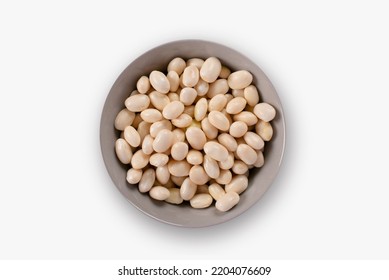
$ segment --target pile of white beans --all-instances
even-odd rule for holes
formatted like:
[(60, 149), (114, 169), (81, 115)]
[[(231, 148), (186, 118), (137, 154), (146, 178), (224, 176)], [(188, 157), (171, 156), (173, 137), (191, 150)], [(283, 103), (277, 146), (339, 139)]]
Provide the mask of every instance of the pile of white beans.
[(187, 60), (177, 57), (168, 64), (166, 74), (159, 71), (152, 71), (148, 76), (143, 76), (137, 81), (136, 88), (125, 101), (125, 108), (119, 112), (115, 120), (115, 129), (122, 131), (114, 146), (118, 159), (124, 164), (129, 165), (126, 179), (131, 184), (137, 184), (140, 192), (147, 193), (154, 199), (174, 204), (180, 204), (187, 200), (193, 208), (207, 208), (216, 200), (215, 207), (221, 211), (227, 211), (239, 203), (240, 195), (248, 186), (249, 169), (262, 167), (264, 163), (263, 149), (266, 141), (271, 141), (273, 130), (270, 122), (276, 115), (275, 109), (270, 105), (260, 101), (258, 90), (252, 83), (253, 77), (247, 70), (240, 70), (233, 73), (214, 56), (207, 59), (194, 58)]

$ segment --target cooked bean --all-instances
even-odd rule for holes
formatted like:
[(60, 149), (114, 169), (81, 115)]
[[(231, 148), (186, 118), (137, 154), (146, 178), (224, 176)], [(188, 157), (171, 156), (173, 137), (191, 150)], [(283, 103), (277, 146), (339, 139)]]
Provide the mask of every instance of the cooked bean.
[(227, 97), (223, 94), (217, 94), (219, 95), (215, 95), (209, 102), (208, 107), (209, 112), (214, 111), (222, 111), (226, 105), (227, 103)]
[(182, 197), (180, 195), (180, 190), (176, 188), (171, 188), (169, 189), (170, 195), (165, 201), (172, 204), (181, 204), (183, 201)]
[(248, 178), (244, 175), (237, 175), (233, 177), (230, 183), (225, 185), (225, 190), (227, 193), (232, 192), (236, 192), (234, 193), (240, 194), (246, 190), (248, 185)]
[(165, 200), (169, 198), (170, 194), (169, 190), (166, 188), (162, 186), (155, 186), (150, 189), (149, 194), (153, 199), (158, 200)]
[(274, 107), (267, 103), (260, 103), (254, 106), (254, 114), (260, 119), (266, 122), (273, 120), (276, 114)]
[(242, 97), (234, 97), (228, 104), (227, 103), (226, 110), (228, 114), (237, 114), (243, 111), (247, 103), (246, 99), (245, 99)]
[(207, 155), (204, 156), (204, 161), (203, 166), (205, 171), (210, 178), (216, 179), (219, 177), (220, 173), (219, 165), (218, 164), (216, 160)]
[(225, 66), (222, 66), (221, 71), (219, 75), (219, 77), (223, 79), (227, 79), (231, 72), (231, 70)]
[(169, 81), (165, 75), (165, 74), (159, 71), (154, 70), (154, 71), (151, 72), (149, 76), (150, 83), (156, 91), (160, 92), (161, 93), (168, 93), (170, 89), (170, 85)]
[(125, 108), (119, 112), (115, 119), (115, 124), (114, 124), (116, 129), (122, 131), (128, 126), (129, 126), (132, 124), (135, 117), (135, 113), (130, 111), (129, 110)]
[(239, 175), (244, 174), (248, 171), (248, 165), (242, 161), (240, 160), (235, 160), (233, 165), (232, 170), (234, 173)]
[(140, 112), (148, 108), (149, 104), (150, 104), (150, 100), (148, 96), (143, 94), (136, 94), (138, 95), (133, 95), (129, 97), (125, 100), (125, 105), (128, 110), (132, 112)]
[(225, 193), (224, 189), (218, 184), (216, 183), (210, 184), (208, 189), (210, 194), (215, 200), (219, 200)]
[(173, 143), (174, 137), (173, 133), (169, 130), (167, 129), (163, 129), (158, 133), (153, 142), (153, 148), (156, 152), (160, 153), (164, 152), (169, 149), (172, 145)]
[(208, 139), (214, 139), (217, 137), (218, 133), (218, 129), (211, 124), (208, 117), (205, 117), (201, 122), (201, 127), (205, 134)]
[(127, 126), (124, 131), (124, 137), (127, 142), (133, 147), (137, 147), (140, 145), (141, 141), (141, 140), (140, 136), (138, 132), (135, 128), (131, 126)]
[(160, 167), (166, 165), (169, 161), (169, 156), (163, 153), (155, 153), (151, 155), (149, 159), (151, 165), (155, 166), (156, 167)]
[(204, 60), (199, 58), (192, 58), (188, 60), (187, 61), (187, 66), (195, 65), (193, 66), (196, 66), (200, 71), (200, 69), (204, 62)]
[(211, 83), (215, 81), (218, 77), (221, 71), (221, 62), (215, 57), (211, 57), (207, 59), (206, 59), (202, 66), (200, 70), (200, 75), (203, 80), (209, 83)]
[(180, 78), (176, 71), (171, 71), (167, 73), (167, 78), (169, 81), (170, 87), (170, 91), (172, 92), (176, 92), (179, 87), (179, 82)]
[(209, 84), (200, 78), (198, 82), (195, 86), (196, 87), (194, 87), (198, 94), (198, 96), (202, 96), (206, 95), (209, 89)]
[(198, 121), (199, 121), (203, 120), (206, 115), (208, 107), (208, 103), (206, 99), (207, 98), (202, 98), (198, 100), (194, 108), (194, 118)]
[(185, 159), (188, 153), (189, 147), (188, 149), (188, 144), (187, 144), (184, 142), (178, 142), (174, 144), (171, 149), (171, 154), (172, 158), (178, 161)]
[(186, 158), (188, 162), (189, 163), (193, 165), (199, 165), (203, 163), (203, 155), (200, 151), (194, 150), (190, 150), (188, 153)]
[(242, 136), (247, 132), (248, 128), (247, 124), (241, 121), (236, 121), (232, 123), (229, 130), (230, 135), (231, 135), (236, 138), (242, 137)]
[(150, 135), (149, 134), (145, 136), (143, 141), (142, 144), (142, 149), (145, 154), (150, 155), (154, 152), (153, 147), (152, 145), (154, 140), (154, 138)]
[(220, 175), (217, 179), (216, 177), (216, 181), (218, 184), (222, 184), (224, 185), (230, 183), (230, 182), (232, 178), (232, 174), (229, 170), (225, 170), (221, 169), (220, 171)]
[(195, 194), (191, 200), (190, 198), (190, 203), (193, 208), (206, 208), (210, 206), (212, 204), (213, 200), (211, 196), (212, 195), (206, 194)]
[(219, 79), (214, 82), (210, 84), (209, 85), (209, 89), (207, 93), (208, 98), (212, 98), (217, 95), (222, 94), (224, 94), (223, 95), (227, 93), (229, 89), (228, 83), (226, 79)]
[(195, 194), (197, 189), (197, 185), (192, 181), (188, 178), (186, 178), (183, 182), (180, 189), (180, 196), (185, 200), (190, 200)]
[(233, 116), (233, 120), (236, 121), (242, 121), (246, 123), (247, 125), (248, 126), (255, 125), (258, 121), (257, 117), (251, 112), (247, 111), (243, 111)]
[(186, 131), (185, 135), (187, 140), (193, 149), (199, 150), (203, 149), (204, 146), (206, 142), (206, 137), (204, 133), (200, 128), (196, 127), (189, 127)]
[(185, 105), (191, 105), (195, 100), (197, 96), (197, 93), (195, 89), (190, 87), (186, 87), (182, 89), (179, 96), (180, 96), (180, 101)]
[(150, 134), (154, 139), (160, 131), (164, 129), (172, 130), (172, 125), (170, 121), (168, 120), (162, 120), (157, 122), (156, 122), (151, 125), (150, 128)]
[(259, 94), (257, 89), (254, 85), (250, 85), (244, 89), (244, 97), (247, 101), (247, 103), (251, 106), (255, 106), (259, 101)]
[(155, 180), (155, 171), (153, 168), (149, 168), (145, 170), (140, 181), (138, 185), (139, 191), (143, 193), (147, 192), (153, 187)]
[(256, 133), (265, 141), (270, 141), (273, 135), (273, 129), (270, 123), (265, 121), (259, 120), (257, 124), (255, 126)]
[(231, 89), (243, 89), (250, 85), (253, 79), (251, 73), (245, 70), (240, 70), (230, 74), (228, 78), (228, 84)]
[(197, 83), (199, 80), (199, 70), (196, 66), (192, 65), (191, 65), (187, 67), (186, 67), (182, 75), (182, 83), (187, 87), (194, 87)]
[(237, 143), (234, 137), (227, 133), (223, 133), (218, 136), (218, 142), (224, 146), (225, 147), (231, 152), (235, 152), (237, 148)]
[(193, 166), (190, 170), (189, 175), (190, 180), (197, 185), (201, 185), (205, 184), (209, 181), (209, 177), (202, 166), (200, 165), (195, 165), (197, 166)]
[(160, 111), (156, 109), (145, 109), (145, 110), (140, 113), (142, 114), (140, 114), (143, 120), (147, 122), (152, 123), (162, 120), (162, 115)]
[(149, 97), (152, 105), (157, 109), (161, 111), (163, 110), (166, 105), (170, 103), (170, 100), (168, 96), (157, 91), (151, 91), (153, 92), (149, 93)]
[(167, 119), (171, 120), (176, 118), (182, 114), (184, 110), (184, 105), (182, 102), (178, 101), (172, 101), (172, 102), (165, 106), (162, 112), (163, 117)]
[(181, 75), (183, 72), (186, 66), (186, 61), (179, 57), (177, 57), (170, 61), (167, 67), (167, 71), (170, 72), (170, 71), (174, 71), (179, 75)]
[(258, 151), (257, 155), (257, 159), (256, 161), (253, 165), (258, 168), (262, 167), (264, 164), (264, 157), (262, 151)]
[(137, 81), (137, 85), (136, 86), (139, 93), (143, 94), (147, 93), (150, 88), (150, 85), (149, 78), (145, 76), (143, 76)]
[(159, 182), (164, 185), (166, 185), (168, 182), (170, 178), (170, 173), (168, 169), (167, 165), (163, 165), (156, 168), (156, 177)]
[(184, 128), (190, 126), (192, 122), (192, 117), (185, 113), (182, 113), (178, 118), (174, 119), (171, 121), (173, 125), (179, 128)]
[(128, 183), (133, 184), (137, 184), (141, 180), (143, 172), (142, 169), (138, 169), (130, 168), (127, 172), (127, 174), (126, 179)]
[(121, 138), (120, 138), (116, 140), (115, 144), (115, 148), (116, 154), (118, 158), (123, 164), (127, 164), (131, 162), (133, 155), (130, 145), (127, 142), (127, 141)]
[(257, 159), (257, 155), (256, 151), (246, 144), (241, 144), (239, 145), (238, 145), (236, 153), (242, 161), (249, 165), (251, 165), (255, 163)]
[(227, 160), (228, 156), (228, 150), (222, 145), (217, 142), (213, 141), (209, 141), (211, 142), (207, 142), (204, 146), (204, 152), (212, 158), (218, 161), (223, 161)]
[(131, 162), (132, 167), (136, 169), (141, 169), (145, 167), (149, 162), (150, 155), (146, 155), (142, 150), (139, 150), (135, 152), (132, 157)]
[(180, 161), (170, 160), (168, 164), (169, 171), (171, 174), (172, 175), (179, 177), (188, 176), (191, 168), (191, 165), (185, 160)]
[(233, 207), (239, 202), (240, 198), (238, 194), (234, 192), (229, 192), (219, 198), (216, 203), (215, 206), (219, 211), (225, 212), (229, 210)]
[(262, 149), (264, 146), (264, 142), (262, 138), (257, 134), (253, 132), (249, 131), (243, 136), (246, 143), (253, 148), (253, 149), (258, 150)]
[(230, 124), (227, 118), (223, 113), (217, 111), (213, 111), (209, 113), (208, 116), (209, 121), (213, 126), (222, 131), (228, 131)]

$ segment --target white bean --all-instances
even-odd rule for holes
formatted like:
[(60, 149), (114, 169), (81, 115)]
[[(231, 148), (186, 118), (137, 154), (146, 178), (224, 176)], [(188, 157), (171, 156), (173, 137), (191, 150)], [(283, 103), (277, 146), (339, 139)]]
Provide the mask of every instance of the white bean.
[(192, 122), (192, 117), (185, 113), (182, 113), (178, 118), (174, 119), (171, 121), (173, 125), (179, 128), (184, 128), (190, 126)]
[(135, 128), (131, 126), (127, 126), (124, 131), (124, 137), (127, 142), (133, 147), (137, 147), (140, 145), (141, 141), (141, 140), (140, 136), (138, 132)]
[(242, 137), (248, 131), (248, 127), (247, 124), (241, 121), (236, 121), (232, 123), (229, 130), (230, 135), (231, 135), (236, 138)]
[(257, 150), (259, 150), (263, 148), (265, 144), (262, 138), (257, 134), (253, 132), (249, 131), (243, 137), (246, 143), (254, 149)]
[(232, 174), (229, 170), (225, 170), (221, 169), (220, 171), (220, 175), (217, 179), (216, 177), (216, 182), (219, 184), (225, 185), (226, 184), (230, 183), (230, 182), (232, 178)]
[(219, 177), (220, 173), (220, 169), (218, 164), (216, 160), (207, 155), (204, 156), (204, 161), (203, 166), (205, 171), (210, 178), (216, 179)]
[(179, 101), (172, 101), (172, 102), (165, 106), (162, 112), (163, 117), (167, 119), (171, 120), (176, 118), (182, 114), (185, 108), (183, 103)]
[(185, 159), (188, 153), (189, 147), (188, 149), (188, 144), (187, 144), (184, 142), (178, 142), (174, 144), (173, 145), (171, 149), (171, 154), (172, 158), (178, 161)]
[(159, 182), (164, 185), (166, 185), (168, 182), (170, 178), (170, 173), (168, 169), (167, 165), (163, 165), (165, 166), (160, 166), (156, 168), (156, 177)]
[(130, 145), (127, 142), (127, 141), (121, 138), (120, 138), (116, 140), (115, 144), (115, 148), (116, 154), (118, 158), (123, 164), (127, 164), (131, 162), (133, 155)]
[(155, 171), (153, 168), (149, 168), (145, 170), (140, 181), (138, 185), (139, 191), (143, 193), (147, 192), (151, 189), (154, 184), (155, 180)]
[(222, 111), (226, 105), (227, 103), (227, 97), (223, 94), (217, 94), (219, 95), (215, 95), (209, 102), (208, 107), (209, 112), (214, 111)]
[(226, 108), (226, 112), (229, 114), (237, 114), (243, 111), (247, 103), (246, 99), (245, 99), (242, 97), (235, 97), (227, 104)]
[(156, 122), (151, 125), (150, 128), (150, 134), (154, 139), (160, 131), (164, 129), (172, 130), (172, 125), (170, 121), (168, 120), (162, 120), (157, 122)]
[(244, 174), (248, 171), (248, 167), (247, 164), (240, 160), (236, 160), (235, 159), (234, 164), (232, 168), (232, 171), (236, 174), (240, 175)]
[(194, 118), (198, 121), (199, 121), (203, 120), (206, 115), (208, 108), (208, 103), (206, 99), (207, 98), (202, 98), (198, 100), (194, 108)]
[(240, 194), (246, 190), (248, 185), (248, 178), (244, 175), (237, 175), (233, 177), (230, 183), (225, 185), (225, 190), (227, 193), (232, 192), (236, 192), (234, 193)]
[(115, 119), (115, 123), (114, 124), (116, 129), (122, 131), (128, 126), (129, 126), (132, 124), (135, 117), (135, 113), (130, 111), (129, 110), (125, 108), (126, 109), (122, 109), (118, 114)]
[(205, 144), (203, 150), (204, 148), (204, 152), (212, 158), (218, 161), (223, 161), (227, 160), (229, 154), (227, 149), (222, 145), (217, 142), (213, 141), (210, 141)]
[(238, 194), (234, 192), (227, 192), (227, 193), (218, 199), (215, 205), (215, 207), (220, 211), (225, 212), (229, 210), (233, 207), (239, 202), (240, 198)]
[(170, 71), (174, 71), (179, 75), (181, 75), (184, 70), (186, 66), (186, 61), (179, 57), (177, 57), (170, 61), (167, 67), (167, 71), (170, 72)]
[(260, 119), (266, 122), (269, 122), (275, 118), (276, 112), (274, 108), (274, 107), (267, 103), (260, 103), (254, 106), (254, 114)]
[(254, 164), (255, 167), (259, 168), (263, 166), (264, 164), (264, 158), (263, 153), (262, 151), (258, 151), (257, 155), (257, 159), (255, 163)]
[(173, 183), (177, 186), (181, 187), (182, 184), (186, 178), (188, 178), (187, 176), (179, 177), (172, 175), (170, 177)]
[(149, 93), (149, 97), (152, 105), (157, 109), (161, 111), (162, 110), (163, 110), (166, 105), (170, 103), (170, 100), (168, 96), (157, 91), (151, 91), (153, 92)]
[(162, 115), (160, 111), (156, 109), (144, 109), (140, 114), (142, 119), (147, 122), (150, 123), (154, 123), (158, 121), (162, 120)]
[(197, 185), (203, 185), (207, 183), (209, 181), (209, 177), (202, 166), (198, 165), (195, 166), (194, 166), (190, 169), (189, 176), (190, 180)]
[(148, 96), (143, 94), (136, 94), (138, 95), (133, 95), (129, 97), (125, 100), (125, 105), (128, 110), (132, 112), (140, 112), (148, 108), (149, 104), (150, 104), (150, 100)]
[(223, 79), (227, 79), (230, 74), (231, 74), (231, 70), (225, 66), (222, 66), (221, 71), (219, 75), (219, 77)]
[(209, 84), (200, 78), (198, 82), (195, 86), (196, 87), (194, 87), (198, 94), (198, 96), (202, 96), (206, 95), (209, 89)]
[(141, 144), (146, 135), (150, 134), (150, 131), (151, 123), (150, 123), (143, 121), (141, 122), (140, 122), (138, 126), (137, 131), (139, 133)]
[(243, 89), (250, 85), (253, 79), (253, 77), (250, 72), (249, 72), (245, 70), (240, 70), (230, 74), (228, 78), (228, 84), (231, 89)]
[(206, 142), (206, 137), (204, 133), (200, 128), (196, 127), (189, 127), (186, 131), (185, 135), (187, 140), (193, 149), (199, 150), (203, 149), (204, 146)]
[(170, 91), (172, 92), (176, 92), (179, 87), (179, 81), (180, 79), (178, 73), (174, 71), (169, 71), (167, 75), (167, 79), (169, 80), (170, 87)]
[(130, 168), (127, 172), (127, 174), (126, 179), (128, 183), (133, 184), (137, 184), (141, 180), (143, 172), (142, 169), (138, 169)]
[(172, 130), (174, 137), (173, 144), (179, 142), (184, 142), (185, 140), (185, 134), (182, 129), (177, 129), (179, 128)]
[(165, 75), (165, 74), (159, 71), (154, 70), (154, 71), (151, 72), (149, 76), (150, 83), (156, 91), (160, 92), (161, 93), (168, 93), (170, 89), (170, 85), (169, 81)]
[(150, 135), (149, 134), (145, 136), (143, 141), (142, 144), (142, 149), (145, 154), (150, 155), (154, 152), (153, 147), (152, 145), (154, 140), (154, 138)]
[(219, 184), (215, 183), (212, 184), (208, 186), (210, 187), (208, 189), (210, 194), (215, 200), (219, 200), (221, 197), (225, 195), (225, 191), (224, 190)]
[(228, 170), (232, 168), (234, 163), (234, 154), (230, 152), (228, 155), (227, 159), (223, 161), (221, 161), (219, 162), (219, 166), (221, 169)]
[(165, 201), (172, 204), (181, 204), (183, 201), (182, 197), (180, 195), (180, 190), (176, 188), (171, 188), (169, 189), (170, 195)]
[(257, 117), (251, 112), (247, 111), (243, 111), (233, 116), (233, 120), (236, 121), (242, 121), (246, 123), (247, 125), (248, 126), (255, 125), (258, 121)]
[(169, 156), (163, 153), (155, 153), (151, 155), (149, 159), (151, 165), (156, 167), (160, 167), (166, 165), (169, 161)]
[(188, 162), (189, 163), (193, 165), (199, 165), (203, 163), (203, 155), (200, 151), (194, 150), (190, 150), (188, 153), (186, 158)]
[(236, 141), (234, 137), (227, 133), (223, 133), (218, 136), (218, 142), (224, 146), (225, 147), (231, 152), (235, 152), (238, 146)]
[(240, 159), (248, 165), (251, 165), (255, 163), (257, 159), (257, 152), (247, 144), (240, 144), (239, 146), (238, 144), (237, 150), (236, 152)]
[(189, 66), (193, 65), (197, 67), (199, 69), (200, 69), (204, 62), (204, 60), (199, 58), (192, 58), (187, 61), (187, 66)]
[(186, 178), (183, 182), (180, 189), (180, 196), (185, 200), (190, 200), (195, 194), (197, 189), (197, 185), (188, 178)]
[(197, 96), (197, 93), (195, 89), (190, 87), (186, 87), (182, 89), (179, 96), (180, 97), (180, 101), (185, 105), (191, 105), (195, 100)]
[(185, 160), (180, 161), (170, 160), (168, 164), (168, 167), (170, 174), (179, 177), (188, 176), (191, 168), (191, 165)]
[(270, 141), (273, 135), (273, 130), (272, 125), (268, 122), (264, 122), (266, 121), (259, 120), (257, 124), (255, 126), (256, 133), (265, 141)]
[(182, 83), (187, 87), (193, 87), (198, 83), (199, 79), (199, 70), (196, 66), (192, 65), (187, 67), (186, 67), (182, 75)]
[(247, 103), (251, 106), (255, 106), (259, 101), (259, 94), (257, 89), (254, 85), (250, 85), (244, 89), (244, 97), (247, 101)]
[(173, 143), (174, 137), (173, 133), (169, 130), (167, 129), (163, 129), (158, 133), (153, 142), (153, 148), (156, 152), (161, 153), (166, 151), (171, 147)]
[(135, 152), (132, 157), (131, 162), (132, 167), (136, 169), (141, 169), (145, 167), (146, 167), (149, 162), (150, 155), (146, 155), (142, 150), (139, 150)]
[(152, 198), (156, 200), (160, 200), (160, 201), (168, 199), (170, 195), (170, 193), (168, 189), (162, 186), (155, 186), (150, 189), (149, 194)]
[(222, 131), (228, 131), (230, 126), (229, 120), (227, 118), (222, 112), (214, 111), (213, 111), (209, 113), (208, 116), (209, 121), (213, 126)]
[(136, 86), (139, 93), (143, 94), (147, 93), (150, 88), (150, 85), (149, 78), (145, 76), (143, 76), (137, 81), (137, 85)]
[(218, 129), (211, 124), (208, 117), (205, 117), (201, 122), (201, 127), (205, 134), (208, 139), (214, 139), (217, 137), (218, 133)]
[(221, 62), (215, 57), (211, 57), (207, 59), (206, 59), (202, 66), (200, 70), (200, 75), (203, 80), (209, 83), (211, 83), (215, 81), (218, 77), (221, 71)]
[(214, 82), (210, 84), (209, 85), (209, 89), (207, 93), (208, 98), (212, 98), (216, 96), (217, 95), (221, 94), (223, 95), (227, 93), (229, 89), (228, 83), (226, 79), (219, 79)]
[(200, 209), (209, 207), (212, 203), (213, 201), (213, 197), (212, 199), (211, 195), (202, 193), (203, 194), (198, 194), (194, 195), (192, 199), (191, 198), (190, 203), (193, 208)]

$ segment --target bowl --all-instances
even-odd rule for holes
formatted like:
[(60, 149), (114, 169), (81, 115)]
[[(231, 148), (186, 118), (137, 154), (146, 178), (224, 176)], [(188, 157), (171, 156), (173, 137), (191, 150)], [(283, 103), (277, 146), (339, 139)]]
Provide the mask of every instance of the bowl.
[[(185, 227), (204, 227), (219, 224), (231, 220), (246, 211), (258, 201), (270, 186), (277, 174), (282, 160), (285, 144), (285, 129), (284, 116), (280, 100), (271, 82), (260, 68), (250, 59), (233, 49), (217, 43), (200, 40), (180, 40), (158, 46), (148, 51), (133, 61), (118, 77), (107, 96), (102, 113), (100, 127), (100, 140), (103, 159), (108, 172), (114, 184), (124, 197), (134, 206), (148, 216), (168, 224)], [(241, 194), (239, 203), (228, 212), (220, 212), (214, 206), (204, 209), (195, 209), (187, 205), (175, 205), (154, 200), (147, 195), (139, 192), (137, 187), (126, 182), (126, 173), (128, 168), (117, 159), (114, 146), (120, 133), (114, 127), (114, 120), (119, 111), (124, 108), (124, 101), (135, 88), (137, 80), (143, 75), (147, 75), (153, 70), (166, 71), (167, 63), (176, 56), (186, 59), (197, 57), (205, 59), (212, 56), (218, 57), (222, 63), (233, 71), (244, 69), (252, 73), (253, 77), (253, 83), (259, 90), (261, 100), (274, 106), (277, 112), (276, 118), (272, 122), (274, 132), (272, 140), (266, 143), (264, 152), (265, 160), (264, 166), (258, 169), (251, 170), (249, 178), (249, 185), (245, 192)]]

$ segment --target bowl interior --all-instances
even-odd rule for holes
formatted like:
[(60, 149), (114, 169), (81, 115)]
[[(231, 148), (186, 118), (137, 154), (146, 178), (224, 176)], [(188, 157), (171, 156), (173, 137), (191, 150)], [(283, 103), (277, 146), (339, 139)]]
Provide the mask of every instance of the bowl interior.
[[(278, 96), (272, 84), (260, 68), (248, 58), (233, 49), (213, 42), (198, 40), (183, 40), (169, 43), (159, 46), (143, 54), (134, 61), (123, 71), (114, 84), (108, 95), (102, 112), (100, 128), (100, 139), (103, 158), (109, 174), (119, 191), (137, 208), (146, 214), (160, 221), (173, 225), (189, 227), (202, 227), (222, 223), (239, 215), (256, 203), (272, 183), (279, 169), (285, 147), (285, 128), (283, 110)], [(272, 122), (274, 133), (272, 140), (266, 143), (264, 152), (265, 162), (264, 167), (250, 171), (249, 185), (245, 192), (241, 194), (241, 198), (239, 204), (229, 211), (224, 213), (220, 212), (213, 207), (205, 209), (194, 209), (187, 205), (174, 205), (164, 202), (155, 201), (148, 196), (139, 192), (136, 186), (129, 184), (126, 180), (126, 174), (128, 167), (120, 163), (116, 156), (114, 146), (120, 133), (114, 129), (114, 120), (119, 111), (124, 108), (124, 101), (136, 87), (136, 83), (140, 76), (147, 75), (153, 70), (158, 70), (166, 72), (166, 67), (170, 60), (178, 56), (186, 59), (197, 57), (205, 59), (212, 56), (218, 57), (222, 63), (233, 71), (243, 69), (247, 70), (253, 74), (253, 83), (259, 90), (261, 100), (274, 106), (277, 111), (277, 116)]]

